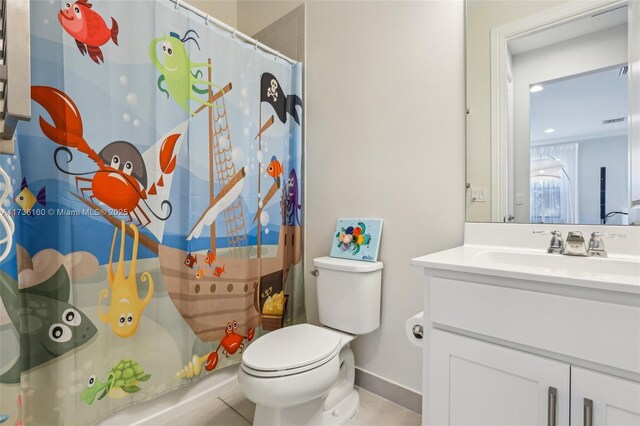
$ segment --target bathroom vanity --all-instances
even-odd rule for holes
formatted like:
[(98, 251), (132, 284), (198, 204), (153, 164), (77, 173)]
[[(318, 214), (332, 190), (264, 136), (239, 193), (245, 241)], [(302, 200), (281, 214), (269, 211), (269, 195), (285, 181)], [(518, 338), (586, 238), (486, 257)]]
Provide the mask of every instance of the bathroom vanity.
[(548, 239), (533, 232), (560, 230), (565, 236), (571, 231), (580, 231), (587, 236), (594, 232), (618, 232), (609, 227), (565, 225), (465, 224), (465, 246), (413, 259), (411, 264), (424, 268), (426, 280), (424, 295), (423, 425), (640, 425), (640, 227), (621, 227), (627, 238), (607, 240), (608, 258), (570, 256), (547, 253)]

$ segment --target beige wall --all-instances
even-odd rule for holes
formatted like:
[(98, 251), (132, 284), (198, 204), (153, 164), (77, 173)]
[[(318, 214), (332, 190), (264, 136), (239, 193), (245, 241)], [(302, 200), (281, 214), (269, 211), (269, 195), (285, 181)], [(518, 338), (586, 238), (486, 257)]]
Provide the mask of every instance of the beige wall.
[(190, 4), (217, 19), (233, 27), (237, 27), (238, 23), (237, 14), (237, 0), (185, 0)]
[(471, 190), (467, 195), (467, 221), (487, 222), (491, 221), (491, 168), (490, 83), (490, 33), (492, 28), (538, 13), (546, 9), (559, 6), (567, 1), (555, 0), (549, 1), (539, 0), (499, 1), (493, 0), (472, 0), (467, 2), (466, 40), (467, 60), (467, 106), (470, 110), (467, 120), (467, 180), (473, 188), (485, 188), (487, 192), (486, 202), (470, 203)]
[(267, 0), (238, 0), (237, 10), (238, 24), (239, 29), (246, 34), (252, 36), (264, 29), (266, 27), (295, 9), (304, 3), (304, 1), (296, 0), (275, 1)]
[[(408, 342), (404, 332), (404, 320), (423, 309), (423, 273), (409, 264), (410, 258), (462, 244), (464, 216), (464, 110), (463, 3), (456, 1), (404, 2), (390, 1), (354, 2), (352, 1), (306, 2), (306, 90), (304, 95), (306, 111), (306, 219), (305, 262), (307, 271), (312, 270), (312, 258), (329, 254), (329, 239), (338, 217), (379, 217), (384, 219), (380, 259), (384, 262), (381, 328), (371, 334), (358, 337), (353, 346), (358, 367), (421, 393), (422, 351)], [(307, 275), (307, 310), (309, 319), (316, 319), (315, 279)]]
[(295, 60), (304, 62), (305, 32), (305, 6), (301, 5), (253, 35), (255, 39), (288, 57)]

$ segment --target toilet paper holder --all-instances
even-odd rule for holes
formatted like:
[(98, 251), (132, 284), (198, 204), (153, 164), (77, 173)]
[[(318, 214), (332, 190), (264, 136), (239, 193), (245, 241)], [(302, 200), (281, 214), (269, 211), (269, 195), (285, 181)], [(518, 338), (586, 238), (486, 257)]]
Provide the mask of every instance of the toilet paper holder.
[(412, 329), (412, 332), (415, 338), (420, 339), (422, 339), (424, 334), (424, 330), (422, 325), (418, 324), (415, 324)]
[(405, 332), (408, 339), (410, 343), (416, 346), (421, 347), (423, 346), (424, 338), (424, 312), (420, 312), (415, 315), (407, 319), (405, 323)]

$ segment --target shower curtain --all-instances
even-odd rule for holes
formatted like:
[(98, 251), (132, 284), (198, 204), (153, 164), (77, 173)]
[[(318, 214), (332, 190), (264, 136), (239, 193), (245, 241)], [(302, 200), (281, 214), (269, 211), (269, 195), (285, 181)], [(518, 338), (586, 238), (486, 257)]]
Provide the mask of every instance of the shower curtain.
[(16, 155), (0, 157), (13, 193), (3, 206), (16, 223), (11, 253), (0, 265), (0, 424), (91, 424), (122, 407), (150, 399), (239, 362), (244, 348), (265, 332), (305, 320), (302, 274), (302, 100), (301, 67), (261, 51), (168, 0), (55, 2), (31, 0), (32, 120), (17, 128)]

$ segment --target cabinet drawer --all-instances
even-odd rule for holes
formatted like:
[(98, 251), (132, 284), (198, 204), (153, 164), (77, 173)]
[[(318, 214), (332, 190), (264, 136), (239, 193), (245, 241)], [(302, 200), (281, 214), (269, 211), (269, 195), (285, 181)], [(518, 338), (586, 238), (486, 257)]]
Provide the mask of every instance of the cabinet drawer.
[(432, 322), (449, 326), (585, 360), (599, 363), (640, 374), (640, 308), (629, 306), (471, 282), (432, 277), (430, 281), (430, 309)]

